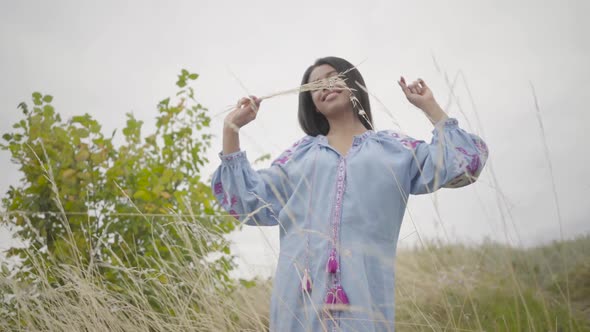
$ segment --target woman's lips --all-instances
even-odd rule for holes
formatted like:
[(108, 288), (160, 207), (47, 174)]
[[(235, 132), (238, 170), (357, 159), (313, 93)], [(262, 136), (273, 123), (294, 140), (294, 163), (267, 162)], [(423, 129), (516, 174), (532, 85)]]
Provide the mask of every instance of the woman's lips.
[(340, 93), (340, 91), (332, 91), (330, 92), (324, 96), (323, 100), (326, 101), (330, 99), (333, 99), (336, 95)]

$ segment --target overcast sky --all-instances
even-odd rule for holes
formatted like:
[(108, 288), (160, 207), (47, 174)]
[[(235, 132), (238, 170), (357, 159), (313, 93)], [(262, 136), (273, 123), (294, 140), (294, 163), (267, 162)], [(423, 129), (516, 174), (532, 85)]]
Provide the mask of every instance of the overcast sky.
[[(317, 58), (333, 54), (358, 64), (369, 89), (385, 106), (371, 100), (377, 129), (399, 129), (416, 138), (430, 140), (431, 125), (423, 115), (406, 101), (395, 82), (400, 76), (424, 78), (442, 105), (449, 103), (449, 80), (463, 73), (454, 90), (463, 113), (454, 99), (447, 113), (459, 120), (462, 127), (483, 137), (490, 148), (490, 162), (477, 184), (458, 190), (443, 190), (435, 195), (415, 197), (410, 201), (401, 236), (402, 245), (416, 242), (415, 229), (424, 236), (473, 242), (486, 237), (518, 244), (533, 245), (561, 237), (550, 173), (531, 90), (532, 83), (537, 94), (566, 238), (590, 232), (590, 180), (587, 169), (590, 159), (586, 133), (590, 127), (590, 117), (587, 99), (590, 81), (589, 1), (568, 1), (390, 1), (267, 1), (97, 1), (1, 1), (0, 6), (0, 133), (5, 133), (22, 117), (16, 106), (36, 91), (55, 96), (54, 105), (64, 118), (88, 112), (101, 122), (106, 133), (124, 126), (126, 111), (145, 121), (145, 130), (153, 128), (157, 102), (175, 92), (175, 77), (182, 67), (201, 74), (195, 86), (198, 100), (216, 114), (245, 94), (263, 95), (299, 86), (303, 71)], [(266, 100), (256, 122), (244, 128), (242, 146), (252, 159), (268, 152), (275, 156), (303, 135), (296, 121), (297, 97), (293, 95)], [(278, 248), (278, 228), (246, 227), (232, 236), (234, 251), (242, 257), (240, 274), (272, 272)], [(1, 194), (20, 177), (7, 151), (0, 152)], [(221, 146), (217, 136), (204, 175), (209, 176), (218, 165), (216, 154)], [(9, 233), (0, 231), (0, 248), (9, 245)], [(220, 133), (222, 116), (213, 120), (211, 131)], [(399, 127), (387, 116), (384, 107), (394, 115)], [(245, 85), (246, 92), (235, 77)]]

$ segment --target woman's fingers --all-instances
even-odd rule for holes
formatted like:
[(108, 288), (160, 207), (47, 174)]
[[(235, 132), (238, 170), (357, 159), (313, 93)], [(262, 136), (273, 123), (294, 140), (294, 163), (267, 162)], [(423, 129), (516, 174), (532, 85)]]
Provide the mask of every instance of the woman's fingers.
[(245, 97), (243, 97), (239, 99), (237, 104), (237, 108), (241, 108), (239, 109), (246, 107), (249, 102), (249, 98)]
[(411, 94), (414, 94), (421, 95), (428, 90), (428, 86), (424, 80), (420, 78), (413, 82), (409, 84), (406, 83), (406, 81), (403, 76), (402, 76), (398, 82), (397, 82), (406, 96), (406, 97), (410, 97)]
[(424, 89), (424, 88), (421, 84), (419, 80), (415, 81), (414, 80), (414, 84), (416, 91), (416, 93), (421, 95)]
[(398, 83), (402, 89), (407, 98), (412, 97), (412, 95), (419, 95), (421, 96), (428, 91), (429, 88), (423, 79), (419, 78), (415, 81), (409, 84), (408, 85), (402, 75)]
[(402, 90), (406, 96), (410, 96), (409, 95), (411, 92), (407, 85), (406, 84), (404, 77), (402, 76), (398, 82), (398, 83), (402, 89)]
[(418, 90), (416, 82), (414, 82), (416, 81), (412, 82), (409, 86), (410, 91), (414, 94), (417, 94), (418, 92)]
[(257, 97), (252, 95), (250, 96), (249, 97), (250, 105), (254, 111), (255, 112), (257, 112), (260, 106), (261, 100)]
[(418, 81), (421, 85), (423, 88), (428, 88), (428, 87), (423, 79), (419, 78)]
[(257, 112), (259, 108), (260, 104), (262, 100), (254, 96), (247, 96), (239, 99), (237, 103), (236, 108), (230, 113), (226, 116), (225, 121), (227, 125), (237, 131), (240, 128), (254, 120), (257, 116)]
[(237, 108), (242, 109), (249, 107), (256, 112), (260, 106), (261, 100), (255, 96), (250, 96), (248, 97), (244, 97), (240, 99), (239, 100), (237, 104)]
[(430, 88), (426, 85), (425, 81), (419, 78), (418, 81), (420, 88), (420, 94), (422, 94), (426, 93), (429, 89)]

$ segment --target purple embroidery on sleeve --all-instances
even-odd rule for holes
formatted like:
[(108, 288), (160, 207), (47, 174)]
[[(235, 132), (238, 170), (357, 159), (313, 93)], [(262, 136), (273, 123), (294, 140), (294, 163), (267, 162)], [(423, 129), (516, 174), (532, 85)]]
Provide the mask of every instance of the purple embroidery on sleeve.
[(226, 193), (223, 193), (223, 199), (221, 203), (223, 206), (227, 206), (228, 204), (228, 198)]
[(395, 132), (391, 132), (390, 135), (392, 137), (399, 141), (405, 148), (411, 150), (415, 150), (418, 145), (422, 143), (424, 143), (425, 142), (421, 140), (417, 140), (411, 137), (404, 134), (400, 134)]
[(458, 166), (460, 170), (466, 170), (470, 175), (475, 176), (477, 172), (480, 167), (480, 159), (477, 153), (473, 154), (468, 153), (464, 148), (460, 147), (456, 147), (456, 151), (457, 150), (462, 153), (463, 157), (461, 160), (458, 160)]
[(233, 195), (231, 197), (231, 206), (233, 207), (237, 202), (238, 201), (237, 196)]
[(214, 191), (215, 195), (219, 195), (223, 193), (223, 187), (221, 182), (218, 182), (214, 184)]
[(236, 211), (232, 209), (232, 210), (229, 211), (229, 214), (235, 218), (239, 220), (239, 219), (238, 215)]
[(425, 141), (421, 141), (410, 138), (406, 138), (408, 139), (403, 139), (400, 141), (406, 148), (414, 150), (419, 144), (424, 142)]
[[(274, 163), (275, 163), (283, 165), (288, 161), (290, 156), (285, 155), (285, 156), (280, 157), (277, 159), (276, 159)], [(290, 153), (290, 150), (287, 150), (286, 153)]]
[(308, 137), (303, 137), (305, 138), (301, 139), (294, 144), (288, 149), (281, 154), (278, 158), (274, 160), (272, 164), (276, 164), (285, 165), (291, 158), (297, 147), (301, 144), (309, 139)]

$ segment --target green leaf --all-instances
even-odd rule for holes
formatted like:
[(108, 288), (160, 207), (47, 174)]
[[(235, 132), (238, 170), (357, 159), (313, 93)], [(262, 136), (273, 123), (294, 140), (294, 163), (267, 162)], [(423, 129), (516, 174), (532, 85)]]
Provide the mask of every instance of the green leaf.
[(46, 95), (43, 97), (43, 101), (47, 103), (51, 103), (53, 99), (54, 98), (50, 95)]
[(43, 112), (44, 116), (48, 117), (52, 117), (54, 114), (54, 110), (53, 106), (49, 105), (45, 105), (43, 108)]
[(78, 128), (76, 131), (76, 135), (80, 137), (81, 138), (87, 138), (89, 135), (89, 131), (87, 129), (83, 128)]
[(261, 156), (254, 160), (253, 164), (256, 164), (266, 160), (270, 160), (271, 159), (271, 155), (268, 153), (266, 154), (265, 154)]
[(27, 104), (25, 102), (21, 102), (18, 106), (22, 111), (24, 115), (27, 115), (29, 113)]
[(159, 105), (167, 107), (169, 105), (170, 99), (171, 98), (166, 98), (159, 102)]
[(196, 80), (199, 76), (198, 74), (192, 73), (194, 74), (190, 74), (188, 77), (192, 80)]
[(240, 278), (239, 280), (240, 284), (246, 288), (251, 288), (257, 285), (255, 280), (250, 280), (242, 279)]
[(134, 199), (139, 199), (145, 201), (150, 201), (151, 199), (150, 194), (146, 191), (143, 190), (139, 190), (135, 192), (133, 196)]

